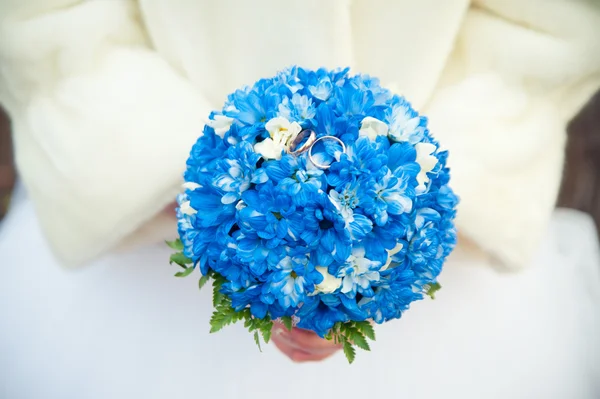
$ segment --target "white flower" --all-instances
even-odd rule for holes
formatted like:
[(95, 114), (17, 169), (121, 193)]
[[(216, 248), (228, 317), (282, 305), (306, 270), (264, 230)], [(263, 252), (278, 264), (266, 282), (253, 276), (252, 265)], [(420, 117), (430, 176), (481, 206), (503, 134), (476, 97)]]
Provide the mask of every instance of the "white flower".
[(192, 191), (196, 189), (201, 187), (202, 186), (194, 182), (186, 182), (181, 186), (186, 190), (190, 190)]
[(282, 152), (287, 150), (302, 128), (297, 122), (291, 122), (287, 119), (283, 117), (276, 117), (266, 122), (265, 129), (269, 132), (270, 136), (261, 142), (255, 144), (254, 149), (257, 153), (261, 154), (265, 159), (280, 159)]
[(382, 121), (372, 117), (368, 116), (363, 119), (361, 123), (361, 127), (359, 131), (359, 136), (367, 136), (370, 140), (375, 141), (378, 136), (385, 136), (388, 134), (389, 128), (387, 124)]
[(416, 187), (417, 191), (421, 192), (425, 190), (425, 183), (429, 182), (429, 178), (427, 175), (427, 173), (432, 171), (437, 164), (438, 160), (433, 153), (437, 149), (436, 146), (430, 143), (417, 143), (415, 147), (417, 155), (416, 158), (416, 162), (420, 165), (421, 169), (417, 177), (417, 181), (419, 185)]
[(300, 125), (296, 122), (291, 122), (287, 119), (283, 117), (275, 117), (270, 120), (266, 123), (265, 128), (270, 134), (272, 138), (276, 141), (276, 137), (278, 137), (282, 140), (287, 140), (292, 141), (302, 129)]
[(342, 283), (342, 279), (337, 278), (329, 273), (326, 267), (317, 266), (315, 269), (324, 277), (323, 281), (319, 284), (315, 286), (315, 291), (322, 293), (332, 293), (336, 291), (340, 287)]
[(261, 142), (255, 144), (254, 147), (255, 152), (259, 154), (266, 159), (281, 159), (281, 154), (285, 147), (281, 146), (277, 146), (271, 138), (267, 138)]
[(223, 138), (226, 132), (229, 131), (230, 127), (234, 120), (233, 118), (230, 118), (224, 115), (214, 115), (214, 119), (209, 119), (206, 124), (214, 129), (216, 134), (220, 137)]
[(388, 270), (387, 269), (392, 261), (392, 256), (399, 252), (403, 249), (403, 245), (402, 243), (398, 243), (393, 249), (389, 250), (387, 250), (388, 254), (388, 259), (386, 263), (381, 269), (380, 271)]
[(197, 213), (197, 210), (191, 207), (190, 202), (191, 201), (185, 201), (180, 204), (180, 212), (186, 215), (191, 216)]

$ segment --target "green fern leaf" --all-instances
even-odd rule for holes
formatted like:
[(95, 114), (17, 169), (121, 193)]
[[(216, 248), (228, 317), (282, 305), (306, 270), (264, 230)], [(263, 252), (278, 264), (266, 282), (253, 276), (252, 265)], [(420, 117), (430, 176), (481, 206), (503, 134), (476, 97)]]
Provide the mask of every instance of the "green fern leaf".
[(441, 289), (441, 285), (437, 282), (429, 284), (425, 287), (426, 289), (426, 295), (430, 296), (431, 299), (435, 299), (435, 294)]
[(187, 267), (182, 271), (175, 273), (174, 277), (185, 277), (189, 275), (193, 272), (194, 268), (193, 266), (188, 266), (190, 267)]
[(352, 364), (355, 359), (356, 352), (355, 351), (354, 347), (346, 340), (343, 345), (343, 351), (349, 363)]
[(355, 322), (355, 327), (365, 336), (371, 340), (375, 341), (375, 333), (374, 329), (372, 325), (369, 321), (361, 321), (359, 322)]
[(180, 266), (184, 267), (188, 264), (192, 264), (193, 262), (192, 260), (187, 257), (181, 252), (173, 253), (170, 257), (170, 264), (174, 263)]
[(346, 327), (346, 337), (355, 345), (363, 350), (370, 351), (370, 347), (365, 337), (357, 328), (353, 327)]
[(260, 340), (259, 335), (257, 330), (255, 333), (254, 331), (254, 337), (255, 343), (256, 343), (258, 347), (260, 352), (262, 352), (262, 349), (260, 344)]
[(210, 279), (211, 278), (210, 274), (206, 274), (208, 275), (203, 275), (199, 280), (199, 289), (201, 290), (204, 286)]
[(184, 246), (183, 245), (180, 239), (179, 238), (173, 241), (165, 241), (166, 244), (171, 248), (178, 251), (183, 251)]
[(292, 316), (283, 316), (281, 319), (281, 321), (288, 330), (291, 331), (293, 327), (293, 321), (291, 317)]

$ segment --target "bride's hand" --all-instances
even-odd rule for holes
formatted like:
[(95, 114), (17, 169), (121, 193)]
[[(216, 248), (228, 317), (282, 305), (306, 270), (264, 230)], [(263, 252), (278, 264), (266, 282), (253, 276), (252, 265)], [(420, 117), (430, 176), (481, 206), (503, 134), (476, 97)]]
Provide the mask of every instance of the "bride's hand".
[(341, 349), (341, 345), (334, 344), (333, 341), (329, 341), (321, 338), (313, 332), (297, 328), (294, 328), (290, 331), (280, 323), (275, 322), (272, 331), (272, 340), (278, 349), (291, 359), (296, 362), (319, 361), (329, 357)]
[(175, 209), (176, 209), (178, 205), (176, 202), (172, 202), (163, 209), (163, 213), (164, 213), (176, 219), (177, 217)]

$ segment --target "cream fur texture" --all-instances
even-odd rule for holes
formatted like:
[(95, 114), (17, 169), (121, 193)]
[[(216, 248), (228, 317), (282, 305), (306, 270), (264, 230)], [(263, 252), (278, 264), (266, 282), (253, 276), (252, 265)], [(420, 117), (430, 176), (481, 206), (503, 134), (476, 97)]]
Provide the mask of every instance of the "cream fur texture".
[(228, 92), (291, 64), (332, 67), (349, 65), (356, 71), (376, 75), (429, 116), (433, 133), (451, 153), (454, 187), (462, 198), (458, 220), (459, 231), (488, 255), (488, 262), (514, 269), (526, 267), (546, 228), (561, 178), (566, 123), (600, 83), (600, 4), (592, 1), (488, 0), (471, 3), (465, 0), (329, 0), (262, 0), (250, 2), (231, 0), (141, 0), (137, 1), (5, 0), (0, 3), (0, 99), (13, 121), (17, 165), (53, 250), (65, 265), (80, 265), (120, 245), (145, 243), (173, 236), (173, 225), (158, 214), (177, 194), (188, 150), (202, 130), (203, 122), (211, 109), (219, 107)]

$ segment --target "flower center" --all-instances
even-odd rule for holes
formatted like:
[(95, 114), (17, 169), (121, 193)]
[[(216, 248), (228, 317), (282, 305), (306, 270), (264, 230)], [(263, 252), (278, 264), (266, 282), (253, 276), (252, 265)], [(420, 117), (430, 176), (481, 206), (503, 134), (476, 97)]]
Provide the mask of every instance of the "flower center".
[(295, 279), (296, 278), (298, 277), (297, 273), (294, 271), (293, 270), (290, 274), (291, 277)]
[(319, 222), (319, 228), (322, 230), (326, 230), (331, 228), (334, 227), (334, 223), (327, 219), (324, 219)]

